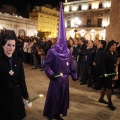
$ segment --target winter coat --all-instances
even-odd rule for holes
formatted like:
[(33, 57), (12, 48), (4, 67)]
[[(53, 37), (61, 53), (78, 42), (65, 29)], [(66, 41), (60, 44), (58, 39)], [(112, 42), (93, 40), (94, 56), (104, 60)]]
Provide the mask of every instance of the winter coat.
[(8, 57), (4, 54), (0, 56), (0, 120), (21, 120), (26, 116), (25, 109), (23, 101), (23, 98), (26, 99), (30, 96), (28, 96), (27, 88), (26, 86), (24, 73), (23, 66), (21, 59), (16, 56), (12, 56), (12, 67), (12, 71), (14, 71), (14, 74), (12, 75), (10, 75), (9, 71), (11, 70), (11, 66), (9, 62), (9, 61), (11, 58)]

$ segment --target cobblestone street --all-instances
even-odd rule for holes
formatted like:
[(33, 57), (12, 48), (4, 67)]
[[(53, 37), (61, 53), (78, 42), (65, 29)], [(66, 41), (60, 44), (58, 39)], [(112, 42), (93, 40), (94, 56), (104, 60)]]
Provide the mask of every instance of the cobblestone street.
[[(81, 85), (80, 86), (79, 81), (72, 81), (71, 78), (69, 82), (70, 84), (70, 107), (68, 111), (68, 115), (63, 119), (68, 120), (120, 120), (120, 96), (117, 96), (113, 95), (113, 102), (117, 109), (114, 111), (109, 110), (107, 106), (98, 102), (100, 91), (96, 91), (91, 88), (89, 88), (85, 85)], [(48, 120), (42, 115), (43, 113), (44, 104), (46, 97), (49, 81), (44, 72), (39, 69), (30, 69), (32, 68), (28, 65), (24, 65), (25, 67), (25, 71), (26, 81), (30, 98), (34, 98), (36, 96), (43, 93), (44, 97), (38, 99), (33, 102), (33, 104), (32, 108), (28, 108), (26, 107), (27, 116), (26, 117), (24, 120)], [(107, 100), (107, 97), (105, 97), (105, 100)]]

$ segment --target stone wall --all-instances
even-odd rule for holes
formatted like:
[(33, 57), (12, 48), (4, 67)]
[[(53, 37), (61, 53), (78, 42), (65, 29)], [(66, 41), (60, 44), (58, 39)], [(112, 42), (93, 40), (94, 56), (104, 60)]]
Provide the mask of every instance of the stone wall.
[(114, 39), (115, 40), (120, 42), (120, 0), (112, 0), (110, 14), (110, 24), (106, 29), (106, 40)]

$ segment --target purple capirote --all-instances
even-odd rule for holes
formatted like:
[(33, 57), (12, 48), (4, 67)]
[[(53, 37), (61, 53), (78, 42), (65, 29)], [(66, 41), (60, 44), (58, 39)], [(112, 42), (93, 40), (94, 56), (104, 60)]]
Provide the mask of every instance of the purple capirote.
[[(60, 12), (59, 30), (58, 35), (57, 44), (55, 45), (48, 51), (45, 62), (45, 72), (48, 77), (50, 80), (50, 81), (49, 85), (46, 99), (43, 114), (44, 116), (50, 118), (54, 118), (54, 115), (59, 114), (63, 114), (61, 115), (65, 116), (67, 115), (67, 111), (69, 107), (69, 76), (70, 74), (73, 80), (77, 78), (77, 76), (75, 66), (72, 57), (71, 53), (67, 47), (66, 44), (66, 38), (65, 34), (64, 19), (62, 9), (62, 2), (60, 5)], [(63, 73), (63, 76), (59, 77), (55, 79), (53, 79), (52, 80), (51, 75), (57, 75), (61, 73)]]

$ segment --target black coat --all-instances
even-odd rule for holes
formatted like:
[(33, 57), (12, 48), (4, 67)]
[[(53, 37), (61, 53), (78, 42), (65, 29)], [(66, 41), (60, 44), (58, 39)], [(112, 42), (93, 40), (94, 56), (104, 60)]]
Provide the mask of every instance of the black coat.
[(77, 55), (78, 59), (77, 57), (79, 63), (82, 63), (83, 61), (83, 53), (86, 49), (86, 47), (87, 47), (85, 43), (81, 45), (78, 45), (77, 48), (78, 52), (77, 50), (78, 57)]
[(26, 86), (24, 73), (23, 66), (21, 59), (16, 56), (13, 56), (12, 59), (12, 70), (14, 71), (14, 75), (10, 75), (9, 72), (11, 68), (10, 69), (9, 58), (3, 54), (4, 55), (0, 56), (0, 120), (22, 120), (26, 115), (23, 101), (23, 97), (25, 99), (29, 97), (28, 94)]
[(83, 52), (83, 64), (85, 64), (91, 66), (93, 65), (93, 60), (96, 52), (96, 48), (92, 47), (92, 48), (87, 49), (84, 51)]
[(103, 77), (101, 77), (102, 80), (101, 79), (102, 85), (102, 87), (111, 89), (112, 87), (112, 80), (114, 76), (115, 75), (107, 76), (109, 77), (104, 77), (104, 75), (104, 74), (108, 74), (115, 73), (116, 64), (117, 60), (117, 53), (115, 52), (114, 51), (112, 55), (111, 52), (108, 50), (104, 50), (101, 54), (101, 59), (102, 57), (101, 62), (101, 71), (100, 72), (101, 76), (102, 76), (103, 76)]
[(74, 60), (77, 60), (77, 46), (74, 46), (73, 49), (72, 55)]
[(101, 69), (102, 67), (101, 71), (101, 75), (104, 75), (105, 73), (108, 74), (115, 73), (116, 64), (117, 60), (117, 53), (115, 52), (114, 51), (112, 55), (111, 52), (108, 50), (104, 50), (101, 54), (101, 62), (100, 60), (101, 64)]
[(101, 78), (100, 76), (101, 74), (102, 69), (101, 71), (102, 67), (101, 62), (103, 57), (101, 55), (104, 50), (104, 48), (101, 48), (97, 49), (93, 62), (95, 62), (96, 65), (95, 65), (93, 70), (95, 71), (94, 77), (95, 79), (95, 89), (101, 89), (101, 81), (102, 83)]

